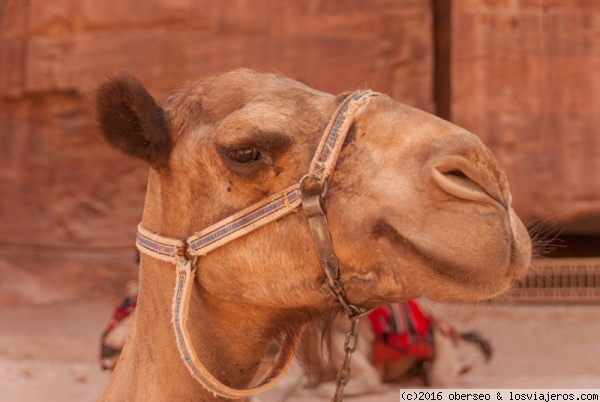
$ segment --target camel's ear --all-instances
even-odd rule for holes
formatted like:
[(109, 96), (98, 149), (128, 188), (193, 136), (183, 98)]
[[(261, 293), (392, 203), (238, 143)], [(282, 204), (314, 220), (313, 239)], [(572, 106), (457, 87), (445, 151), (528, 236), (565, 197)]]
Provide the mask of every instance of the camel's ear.
[(113, 146), (129, 155), (147, 162), (153, 166), (158, 168), (167, 166), (172, 144), (168, 128), (168, 122), (164, 111), (144, 87), (139, 80), (131, 75), (123, 74), (106, 82), (97, 89), (95, 98), (97, 118), (106, 140)]

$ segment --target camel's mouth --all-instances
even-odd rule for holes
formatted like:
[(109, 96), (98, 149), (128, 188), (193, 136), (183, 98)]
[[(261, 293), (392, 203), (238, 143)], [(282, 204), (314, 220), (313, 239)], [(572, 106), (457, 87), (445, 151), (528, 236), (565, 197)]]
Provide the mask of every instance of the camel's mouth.
[[(383, 238), (394, 246), (401, 248), (404, 253), (408, 253), (418, 264), (423, 266), (437, 278), (442, 278), (448, 286), (443, 287), (442, 294), (438, 294), (439, 290), (433, 290), (424, 288), (419, 290), (423, 295), (437, 301), (447, 302), (485, 300), (492, 298), (508, 290), (515, 280), (523, 276), (524, 272), (519, 266), (516, 255), (516, 247), (513, 243), (510, 251), (511, 255), (509, 267), (495, 270), (497, 275), (483, 277), (477, 272), (471, 272), (468, 267), (450, 259), (442, 259), (428, 252), (405, 236), (401, 232), (385, 219), (381, 219), (373, 226), (372, 233), (376, 239)], [(415, 287), (421, 287), (417, 283)]]

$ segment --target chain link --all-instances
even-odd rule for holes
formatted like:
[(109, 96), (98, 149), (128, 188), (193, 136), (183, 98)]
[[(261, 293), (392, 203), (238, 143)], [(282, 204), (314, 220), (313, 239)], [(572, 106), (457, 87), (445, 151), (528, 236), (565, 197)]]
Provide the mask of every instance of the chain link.
[(343, 349), (345, 353), (343, 362), (338, 371), (336, 378), (336, 389), (331, 402), (342, 402), (344, 389), (349, 381), (351, 370), (350, 364), (352, 355), (357, 348), (359, 339), (357, 322), (363, 315), (363, 311), (354, 305), (348, 302), (343, 288), (337, 279), (331, 279), (326, 282), (329, 290), (338, 300), (342, 305), (348, 314), (348, 318), (351, 323), (349, 332), (346, 335)]
[[(336, 378), (336, 389), (331, 402), (341, 402), (342, 400), (344, 389), (350, 379), (351, 369), (350, 365), (352, 353), (355, 351), (358, 345), (358, 328), (357, 326), (360, 315), (355, 315), (349, 314), (349, 318), (351, 322), (350, 331), (346, 334), (346, 338), (344, 344), (344, 351), (345, 353), (344, 360), (338, 371)], [(350, 305), (351, 306), (360, 311), (357, 307)]]
[(351, 319), (362, 314), (362, 311), (357, 307), (349, 303), (346, 298), (345, 292), (340, 282), (336, 279), (328, 278), (326, 282), (328, 289), (333, 296), (341, 303), (344, 309), (348, 314), (348, 318)]

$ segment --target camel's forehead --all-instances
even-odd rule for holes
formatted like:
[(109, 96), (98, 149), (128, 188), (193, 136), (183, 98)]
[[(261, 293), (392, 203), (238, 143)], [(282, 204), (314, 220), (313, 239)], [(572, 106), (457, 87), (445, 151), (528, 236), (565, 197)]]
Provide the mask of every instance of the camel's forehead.
[(188, 102), (194, 102), (200, 100), (232, 104), (239, 103), (245, 103), (258, 96), (269, 96), (292, 99), (301, 96), (309, 97), (313, 96), (330, 97), (331, 95), (319, 91), (293, 79), (275, 74), (259, 73), (251, 70), (240, 69), (204, 80), (188, 83), (181, 88), (173, 92), (167, 101), (167, 107), (175, 103)]
[(272, 100), (273, 104), (283, 107), (299, 103), (306, 104), (312, 102), (319, 103), (332, 98), (332, 95), (321, 92), (298, 81), (280, 75), (261, 73), (246, 69), (240, 69), (201, 81), (188, 83), (171, 94), (165, 104), (165, 108), (177, 126), (201, 123), (209, 123), (221, 120), (226, 116), (257, 99), (264, 100)]
[(242, 92), (249, 95), (254, 95), (269, 92), (284, 92), (287, 90), (293, 91), (298, 89), (316, 92), (319, 92), (296, 80), (277, 74), (262, 73), (247, 69), (238, 69), (197, 83), (197, 85), (207, 88), (216, 88), (223, 92), (233, 91), (238, 93)]

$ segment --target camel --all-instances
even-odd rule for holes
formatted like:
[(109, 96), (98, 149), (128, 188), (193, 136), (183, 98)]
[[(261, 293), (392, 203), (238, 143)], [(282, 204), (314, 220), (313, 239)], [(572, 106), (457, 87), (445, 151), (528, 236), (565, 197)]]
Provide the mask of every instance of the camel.
[[(346, 308), (355, 322), (359, 312), (382, 304), (424, 296), (440, 303), (484, 300), (501, 293), (526, 274), (531, 258), (531, 241), (524, 226), (513, 211), (507, 178), (490, 152), (475, 135), (427, 113), (396, 102), (384, 94), (345, 92), (334, 97), (286, 77), (243, 69), (188, 84), (174, 91), (161, 107), (136, 78), (126, 73), (109, 79), (95, 93), (98, 122), (108, 143), (130, 156), (146, 162), (150, 166), (146, 199), (138, 235), (138, 247), (141, 251), (138, 304), (131, 334), (100, 401), (207, 400), (241, 399), (277, 381), (288, 366), (303, 329)], [(260, 203), (263, 212), (276, 203), (284, 212), (234, 233), (214, 232), (215, 222), (249, 216), (249, 207)], [(284, 353), (272, 374), (252, 390), (245, 391), (254, 377), (267, 348), (276, 339), (282, 340)], [(210, 251), (195, 253), (206, 231), (219, 239)]]

